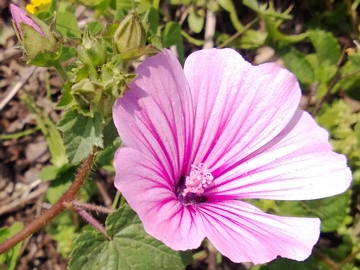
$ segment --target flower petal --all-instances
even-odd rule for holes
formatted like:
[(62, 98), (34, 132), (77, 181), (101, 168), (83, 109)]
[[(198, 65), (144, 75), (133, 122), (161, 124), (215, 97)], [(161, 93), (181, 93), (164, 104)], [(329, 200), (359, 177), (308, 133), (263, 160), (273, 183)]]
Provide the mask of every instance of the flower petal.
[(230, 49), (217, 50), (217, 49), (199, 51), (191, 54), (187, 59), (185, 63), (184, 71), (189, 83), (193, 97), (195, 112), (194, 141), (194, 164), (205, 162), (211, 171), (216, 170), (219, 175), (237, 161), (241, 160), (274, 138), (287, 124), (291, 119), (299, 103), (301, 92), (295, 77), (289, 72), (273, 64), (265, 64), (258, 66), (253, 66), (247, 62), (236, 52)]
[(328, 134), (323, 128), (319, 127), (313, 119), (308, 113), (298, 110), (291, 121), (279, 135), (266, 145), (241, 162), (235, 163), (233, 168), (216, 179), (213, 186), (208, 188), (207, 192), (219, 198), (223, 196), (228, 199), (228, 197), (245, 198), (257, 198), (283, 200), (301, 200), (323, 198), (344, 192), (349, 187), (352, 178), (350, 170), (347, 166), (345, 156), (333, 152), (331, 146), (328, 141)]
[(26, 12), (17, 6), (13, 4), (10, 4), (10, 11), (15, 24), (17, 30), (21, 38), (22, 38), (22, 32), (21, 28), (20, 23), (23, 23), (28, 25), (35, 29), (35, 30), (43, 36), (45, 37), (45, 35), (43, 31), (40, 27), (41, 26), (37, 25), (35, 21), (26, 14)]
[(201, 213), (204, 230), (206, 235), (213, 245), (224, 255), (234, 262), (252, 262), (256, 264), (265, 263), (274, 259), (278, 256), (300, 261), (304, 260), (311, 254), (312, 250), (318, 239), (320, 231), (320, 220), (315, 218), (305, 218), (283, 217), (267, 214), (249, 204), (235, 200), (213, 204), (209, 203), (201, 205), (198, 209)]
[(162, 164), (167, 170), (168, 175), (167, 179), (177, 182), (181, 174), (186, 172), (189, 166), (187, 163), (190, 157), (192, 140), (193, 124), (193, 113), (192, 104), (189, 87), (179, 62), (174, 55), (165, 49), (165, 54), (160, 53), (144, 61), (137, 69), (138, 76), (130, 86), (130, 91), (126, 92), (123, 97), (117, 100), (113, 108), (114, 121), (124, 146), (130, 147), (138, 150), (147, 156), (157, 160), (158, 164)]
[(201, 230), (198, 229), (198, 223), (196, 220), (195, 210), (191, 207), (185, 207), (176, 199), (174, 188), (168, 185), (169, 181), (165, 180), (167, 176), (162, 164), (157, 163), (154, 159), (134, 149), (123, 147), (118, 150), (115, 156), (114, 165), (116, 171), (115, 186), (123, 195), (129, 204), (137, 213), (144, 226), (146, 232), (164, 243), (171, 248), (178, 250), (183, 250), (197, 248), (205, 237)]

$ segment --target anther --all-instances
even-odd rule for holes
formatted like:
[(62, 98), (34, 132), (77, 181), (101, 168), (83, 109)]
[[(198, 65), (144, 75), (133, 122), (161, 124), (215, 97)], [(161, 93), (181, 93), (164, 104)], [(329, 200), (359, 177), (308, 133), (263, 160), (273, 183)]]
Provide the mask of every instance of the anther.
[(190, 175), (186, 177), (185, 184), (186, 188), (183, 191), (182, 195), (185, 196), (189, 193), (194, 193), (198, 195), (203, 193), (205, 188), (210, 184), (211, 184), (214, 178), (213, 177), (211, 173), (208, 169), (206, 165), (204, 163), (200, 163), (197, 165), (191, 165), (191, 168)]

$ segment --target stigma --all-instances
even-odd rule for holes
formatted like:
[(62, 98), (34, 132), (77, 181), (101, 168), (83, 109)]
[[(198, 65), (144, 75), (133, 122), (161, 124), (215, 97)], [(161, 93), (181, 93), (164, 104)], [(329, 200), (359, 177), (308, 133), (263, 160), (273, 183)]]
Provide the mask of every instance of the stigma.
[(185, 182), (185, 186), (186, 186), (182, 193), (184, 197), (189, 193), (193, 193), (199, 195), (203, 193), (205, 188), (210, 184), (211, 184), (214, 178), (213, 176), (204, 163), (200, 163), (196, 165), (191, 165), (191, 170), (189, 176), (186, 177)]

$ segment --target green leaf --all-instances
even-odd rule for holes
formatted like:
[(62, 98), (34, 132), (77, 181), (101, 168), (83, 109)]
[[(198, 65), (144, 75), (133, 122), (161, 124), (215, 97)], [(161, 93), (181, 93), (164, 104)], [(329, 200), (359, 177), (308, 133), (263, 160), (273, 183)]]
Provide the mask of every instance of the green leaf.
[[(358, 52), (350, 53), (348, 54), (348, 58), (351, 63), (355, 66), (357, 67), (355, 68), (360, 68), (360, 53), (357, 51)], [(360, 49), (356, 49), (358, 50)]]
[(90, 270), (111, 269), (115, 270), (120, 269), (124, 270), (129, 269), (133, 270), (154, 269), (167, 269), (171, 270), (182, 269), (191, 262), (192, 258), (191, 252), (184, 252), (174, 251), (167, 247), (159, 241), (146, 234), (140, 221), (135, 212), (127, 205), (117, 211), (109, 215), (106, 221), (106, 228), (107, 236), (97, 232), (91, 231), (87, 231), (80, 235), (75, 241), (75, 246), (73, 251), (70, 256), (69, 270)]
[(64, 258), (68, 258), (69, 255), (72, 250), (75, 238), (79, 235), (76, 231), (74, 224), (74, 217), (71, 217), (69, 212), (65, 211), (60, 214), (51, 222), (51, 226), (46, 229), (51, 234), (53, 239), (57, 242), (57, 250)]
[[(353, 58), (350, 58), (350, 61), (347, 61), (341, 68), (341, 74), (344, 78), (339, 81), (333, 88), (337, 90), (340, 89), (346, 92), (346, 96), (347, 95), (353, 99), (360, 100), (360, 93), (359, 89), (360, 79), (360, 73), (358, 72), (360, 69), (360, 63), (356, 63), (358, 62)], [(359, 59), (360, 61), (360, 56)]]
[(312, 257), (310, 257), (310, 258), (304, 261), (297, 261), (281, 258), (279, 258), (269, 263), (268, 266), (263, 266), (259, 269), (261, 270), (281, 270), (285, 269), (298, 270), (323, 270), (328, 269), (320, 266), (318, 261)]
[(161, 38), (164, 47), (169, 47), (176, 44), (182, 40), (181, 31), (181, 27), (178, 23), (172, 22), (168, 22), (165, 27), (164, 31), (162, 33)]
[[(20, 252), (22, 244), (22, 242), (20, 242), (6, 252), (2, 254), (0, 254), (0, 269), (13, 270), (15, 269)], [(0, 243), (4, 242), (7, 239), (14, 235), (18, 232), (23, 228), (23, 224), (20, 222), (15, 222), (10, 228), (4, 227), (6, 228), (0, 228)], [(2, 267), (5, 266), (5, 268)]]
[(267, 35), (267, 34), (261, 31), (257, 31), (249, 29), (242, 35), (237, 39), (235, 40), (238, 40), (238, 46), (243, 49), (257, 49), (263, 45), (266, 39)]
[(127, 15), (127, 11), (123, 9), (118, 9), (116, 12), (114, 20), (116, 21), (120, 21), (122, 19)]
[(157, 33), (157, 29), (159, 24), (160, 15), (159, 17), (159, 11), (153, 7), (152, 6), (149, 10), (149, 12), (148, 23), (150, 24), (150, 28), (149, 30), (151, 34), (155, 35)]
[(74, 176), (76, 171), (76, 169), (74, 166), (70, 167), (65, 171), (60, 173), (51, 183), (47, 191), (45, 199), (51, 203), (51, 204), (55, 204), (60, 198), (63, 194), (68, 188), (69, 187)]
[(285, 201), (280, 203), (280, 213), (284, 215), (307, 216), (318, 217), (322, 220), (321, 227), (321, 232), (330, 232), (335, 230), (342, 224), (345, 219), (347, 215), (347, 209), (349, 205), (350, 201), (350, 191), (342, 194), (328, 198), (308, 201), (293, 202), (289, 201)]
[(60, 62), (64, 62), (70, 59), (76, 55), (76, 49), (73, 47), (62, 46), (62, 54), (60, 60)]
[[(57, 178), (52, 181), (50, 185), (46, 194), (46, 198), (51, 204), (55, 204), (66, 191), (69, 187), (74, 176), (76, 172), (76, 166), (71, 166), (64, 171), (58, 174)], [(78, 196), (81, 200), (86, 202), (90, 200), (90, 199), (95, 193), (97, 189), (96, 183), (89, 177), (82, 187), (80, 191)]]
[(115, 140), (119, 138), (119, 136), (116, 128), (114, 124), (113, 119), (111, 119), (105, 126), (103, 130), (104, 142), (104, 148), (111, 146), (114, 144)]
[(81, 32), (77, 24), (77, 21), (74, 14), (66, 11), (62, 12), (58, 12), (56, 18), (56, 30), (60, 32), (63, 36), (68, 37), (76, 37), (80, 38), (81, 36)]
[(133, 1), (131, 0), (116, 0), (116, 10), (122, 9), (126, 10), (126, 11), (131, 9), (133, 6)]
[(71, 107), (76, 105), (76, 103), (73, 98), (71, 94), (71, 86), (74, 85), (70, 82), (67, 82), (61, 85), (62, 91), (62, 95), (57, 105), (56, 104), (56, 109), (61, 110), (69, 110)]
[(60, 121), (58, 125), (59, 130), (64, 133), (64, 144), (68, 158), (70, 163), (80, 162), (91, 154), (94, 146), (103, 147), (102, 123), (102, 119), (100, 113), (95, 113), (93, 118), (79, 114), (76, 110), (72, 111), (68, 111), (63, 117)]
[(345, 193), (335, 196), (319, 200), (314, 200), (306, 202), (308, 209), (313, 212), (322, 220), (321, 229), (322, 232), (326, 232), (335, 231), (343, 222), (346, 217), (350, 201), (350, 192), (345, 192)]
[(67, 170), (68, 168), (68, 164), (66, 164), (61, 167), (56, 166), (52, 165), (48, 165), (43, 168), (40, 172), (39, 174), (39, 178), (43, 181), (50, 181), (56, 179), (59, 174)]
[(248, 7), (257, 12), (260, 12), (259, 3), (255, 0), (243, 0), (243, 5), (247, 6)]
[(95, 35), (99, 33), (100, 33), (100, 32), (103, 28), (104, 27), (102, 23), (95, 21), (96, 22), (92, 22), (87, 25), (87, 29), (89, 30), (90, 34), (94, 36)]
[(329, 32), (327, 32), (320, 30), (313, 30), (308, 32), (308, 36), (312, 43), (315, 48), (319, 63), (322, 63), (326, 61), (331, 65), (337, 63), (341, 55), (341, 50), (336, 38)]
[(107, 170), (112, 173), (114, 172), (113, 160), (114, 158), (115, 153), (120, 147), (121, 144), (118, 139), (114, 144), (114, 145), (107, 147), (97, 155), (96, 164), (97, 166)]
[(189, 26), (192, 31), (196, 33), (200, 33), (202, 31), (204, 24), (204, 17), (200, 15), (197, 11), (193, 11), (189, 13), (188, 20)]
[(168, 0), (171, 5), (181, 5), (186, 6), (190, 5), (190, 4), (192, 0)]
[(217, 0), (217, 3), (228, 12), (229, 12), (230, 16), (230, 19), (234, 27), (237, 31), (241, 31), (243, 28), (243, 26), (238, 18), (235, 6), (231, 0)]
[(321, 126), (330, 131), (337, 125), (337, 119), (340, 111), (335, 108), (327, 108), (324, 113), (319, 116), (316, 117), (317, 123)]
[(289, 46), (285, 45), (281, 45), (273, 44), (277, 55), (281, 56), (285, 62), (286, 66), (294, 73), (300, 82), (306, 86), (309, 86), (314, 80), (314, 71), (312, 66), (307, 59), (305, 55)]

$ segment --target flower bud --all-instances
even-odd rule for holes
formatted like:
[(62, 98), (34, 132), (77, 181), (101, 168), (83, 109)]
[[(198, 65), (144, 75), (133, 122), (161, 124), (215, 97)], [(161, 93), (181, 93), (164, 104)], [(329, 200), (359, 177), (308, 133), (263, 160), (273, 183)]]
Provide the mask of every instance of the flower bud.
[(59, 60), (61, 51), (60, 49), (61, 45), (55, 37), (47, 24), (40, 20), (35, 16), (28, 14), (23, 10), (16, 6), (10, 3), (10, 11), (12, 15), (14, 23), (14, 27), (17, 35), (20, 41), (27, 58), (27, 63), (39, 66), (52, 66), (55, 60)]
[(148, 26), (146, 20), (141, 20), (137, 13), (133, 13), (126, 16), (120, 23), (114, 35), (114, 45), (115, 49), (118, 54), (122, 54), (130, 50), (135, 48), (139, 48), (145, 46), (146, 42), (146, 37)]
[(25, 11), (13, 4), (10, 4), (10, 11), (15, 24), (18, 36), (21, 41), (22, 39), (22, 32), (21, 28), (20, 23), (23, 23), (30, 26), (31, 27), (44, 37), (46, 36), (38, 24), (31, 18), (27, 15)]
[(105, 40), (100, 38), (96, 38), (91, 35), (88, 30), (84, 32), (84, 36), (82, 40), (82, 45), (79, 45), (77, 49), (77, 54), (80, 61), (84, 64), (91, 66), (95, 68), (104, 64), (107, 60), (107, 48)]

